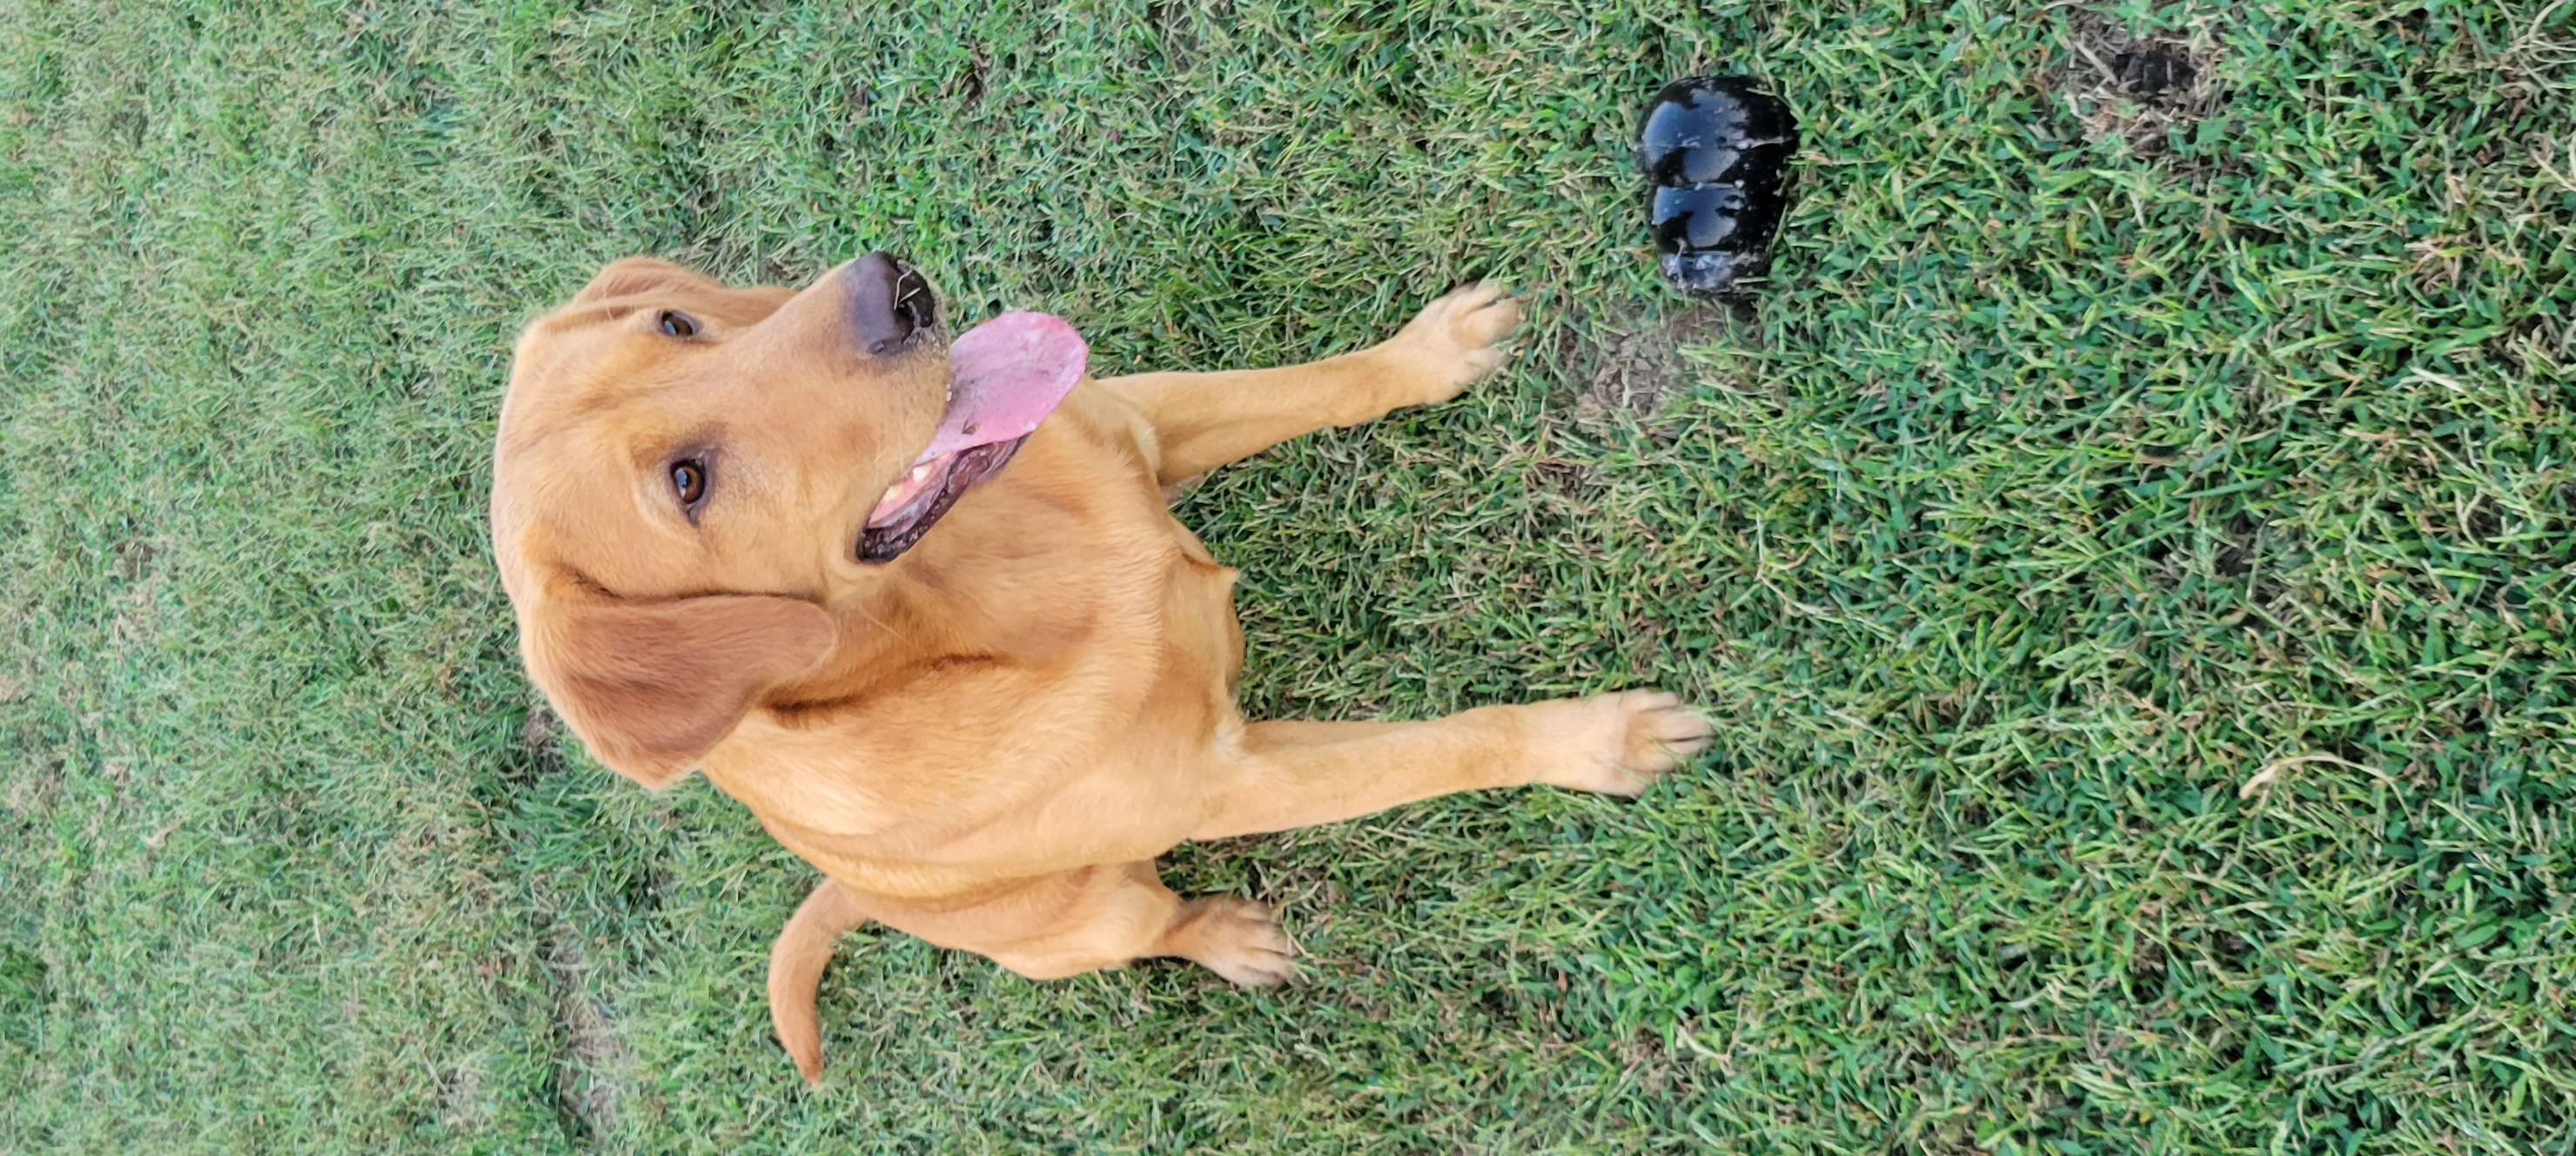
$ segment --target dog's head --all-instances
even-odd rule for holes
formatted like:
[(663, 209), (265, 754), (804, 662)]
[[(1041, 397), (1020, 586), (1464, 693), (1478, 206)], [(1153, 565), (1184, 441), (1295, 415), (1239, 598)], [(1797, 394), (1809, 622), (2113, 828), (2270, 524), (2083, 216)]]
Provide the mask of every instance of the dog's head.
[(1080, 377), (1086, 350), (1069, 325), (1041, 314), (1009, 313), (945, 342), (926, 281), (899, 261), (874, 253), (831, 271), (804, 289), (734, 288), (658, 260), (620, 260), (520, 336), (498, 432), (491, 511), (495, 554), (521, 625), (522, 654), (534, 679), (601, 762), (651, 787), (666, 785), (722, 740), (760, 697), (817, 665), (835, 645), (836, 615), (916, 543), (968, 488), (995, 472)]

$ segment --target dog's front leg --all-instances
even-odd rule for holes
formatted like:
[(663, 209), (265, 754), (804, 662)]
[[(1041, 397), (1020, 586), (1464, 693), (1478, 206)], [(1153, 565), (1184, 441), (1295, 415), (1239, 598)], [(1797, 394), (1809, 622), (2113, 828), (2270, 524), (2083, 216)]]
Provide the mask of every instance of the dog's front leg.
[(1134, 406), (1155, 431), (1157, 484), (1168, 486), (1285, 441), (1331, 426), (1347, 426), (1371, 420), (1397, 408), (1445, 401), (1504, 362), (1497, 344), (1519, 323), (1520, 307), (1493, 285), (1472, 285), (1430, 303), (1394, 337), (1366, 349), (1302, 365), (1261, 370), (1144, 373), (1100, 380), (1098, 386)]
[(1634, 690), (1584, 699), (1479, 708), (1422, 722), (1264, 722), (1250, 725), (1210, 799), (1210, 811), (1191, 837), (1209, 839), (1295, 828), (1368, 814), (1407, 802), (1464, 790), (1539, 784), (1634, 796), (1657, 776), (1708, 745), (1714, 732), (1705, 720), (1683, 709), (1676, 695)]

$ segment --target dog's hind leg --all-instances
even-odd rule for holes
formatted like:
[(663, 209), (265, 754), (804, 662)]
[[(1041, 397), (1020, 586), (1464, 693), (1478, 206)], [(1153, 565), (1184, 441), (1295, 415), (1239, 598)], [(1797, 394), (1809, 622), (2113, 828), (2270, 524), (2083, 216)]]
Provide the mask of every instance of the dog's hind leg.
[(816, 1000), (818, 982), (840, 936), (868, 919), (850, 892), (826, 878), (798, 907), (779, 934), (771, 954), (766, 990), (776, 1035), (807, 1083), (818, 1083), (823, 1068)]
[(946, 902), (863, 897), (873, 919), (945, 947), (973, 951), (1031, 979), (1057, 979), (1159, 956), (1188, 958), (1241, 985), (1268, 986), (1288, 977), (1293, 949), (1266, 906), (1230, 895), (1182, 899), (1163, 885), (1151, 860), (1091, 866), (1027, 879), (958, 907)]
[(1273, 369), (1198, 373), (1156, 372), (1105, 379), (1096, 384), (1135, 407), (1153, 428), (1159, 445), (1158, 484), (1169, 486), (1270, 446), (1330, 426), (1347, 426), (1374, 419), (1396, 408), (1449, 400), (1470, 382), (1500, 366), (1505, 354), (1496, 345), (1519, 323), (1520, 307), (1493, 285), (1473, 285), (1434, 300), (1394, 337), (1367, 349), (1307, 364)]

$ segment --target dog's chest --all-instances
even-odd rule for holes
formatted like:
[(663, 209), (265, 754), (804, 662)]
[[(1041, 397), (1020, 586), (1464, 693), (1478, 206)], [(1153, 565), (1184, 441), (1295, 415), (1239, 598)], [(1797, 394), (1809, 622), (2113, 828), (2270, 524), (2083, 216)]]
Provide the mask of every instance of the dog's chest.
[(847, 882), (884, 893), (942, 890), (959, 880), (1160, 853), (1184, 834), (1211, 757), (1242, 727), (1232, 699), (1243, 651), (1232, 599), (1236, 571), (1217, 562), (1199, 538), (1168, 513), (1142, 453), (1108, 409), (1069, 405), (992, 484), (966, 497), (908, 561), (916, 592), (890, 620), (904, 634), (940, 640), (902, 662), (907, 673), (868, 686), (845, 715), (789, 726), (756, 719), (709, 767), (710, 779), (758, 812), (782, 842)]

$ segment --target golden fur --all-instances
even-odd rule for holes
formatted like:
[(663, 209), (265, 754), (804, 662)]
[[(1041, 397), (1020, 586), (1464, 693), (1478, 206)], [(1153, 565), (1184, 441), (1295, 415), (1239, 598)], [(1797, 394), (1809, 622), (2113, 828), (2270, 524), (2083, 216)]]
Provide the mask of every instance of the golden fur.
[[(790, 920), (774, 948), (768, 993), (779, 1038), (809, 1081), (821, 1072), (815, 984), (839, 934), (870, 919), (1046, 979), (1168, 954), (1198, 961), (1237, 983), (1273, 984), (1288, 975), (1292, 948), (1263, 905), (1232, 897), (1179, 898), (1160, 884), (1152, 860), (1178, 843), (1329, 822), (1452, 791), (1539, 783), (1628, 795), (1708, 741), (1709, 728), (1668, 695), (1644, 692), (1483, 708), (1424, 722), (1245, 722), (1232, 700), (1242, 652), (1228, 569), (1166, 511), (1165, 487), (1283, 440), (1446, 398), (1498, 365), (1518, 307), (1490, 287), (1470, 287), (1435, 301), (1391, 340), (1355, 353), (1288, 369), (1084, 379), (1002, 470), (962, 497), (911, 551), (882, 565), (856, 561), (852, 546), (875, 501), (928, 441), (946, 396), (946, 355), (938, 343), (880, 358), (850, 333), (850, 265), (801, 290), (733, 288), (660, 261), (620, 261), (522, 335), (499, 425), (492, 506), (495, 553), (520, 622), (529, 673), (601, 763), (655, 789), (696, 767), (826, 877)], [(671, 498), (667, 462), (682, 449), (714, 453), (714, 491), (694, 525)], [(685, 310), (700, 330), (683, 340), (656, 331), (661, 310)]]

